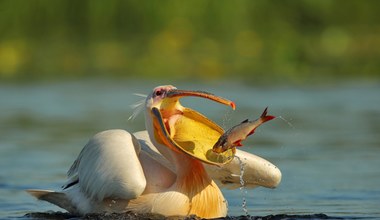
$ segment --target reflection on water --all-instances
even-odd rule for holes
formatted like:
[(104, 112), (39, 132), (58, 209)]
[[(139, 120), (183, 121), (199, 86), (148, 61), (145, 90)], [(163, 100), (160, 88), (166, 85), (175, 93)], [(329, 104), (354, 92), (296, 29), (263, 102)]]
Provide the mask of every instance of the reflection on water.
[[(328, 216), (324, 214), (317, 214), (299, 215), (277, 214), (278, 215), (258, 216), (249, 216), (245, 215), (237, 216), (228, 216), (225, 218), (219, 218), (217, 219), (238, 220), (269, 220), (292, 219), (344, 219), (339, 217)], [(128, 213), (117, 214), (119, 213), (105, 214), (89, 214), (79, 218), (84, 219), (91, 219), (106, 220), (110, 219), (115, 220), (142, 220), (140, 219), (149, 220), (158, 220), (165, 219), (164, 216), (156, 214), (141, 214), (126, 212)], [(29, 213), (22, 217), (29, 219), (77, 219), (78, 217), (67, 213), (57, 212), (43, 212), (45, 213), (37, 212)], [(166, 218), (170, 220), (201, 220), (198, 217), (191, 215), (192, 216), (180, 217), (179, 216)]]
[[(181, 88), (206, 90), (233, 100), (237, 105), (237, 109), (232, 112), (225, 107), (195, 98), (183, 99), (184, 104), (196, 109), (227, 128), (247, 118), (256, 118), (267, 105), (272, 114), (282, 117), (291, 123), (293, 127), (282, 120), (275, 120), (260, 127), (254, 135), (247, 139), (243, 149), (263, 157), (277, 165), (283, 173), (282, 182), (277, 189), (256, 188), (252, 190), (248, 189), (245, 196), (248, 213), (252, 216), (264, 216), (280, 214), (292, 214), (296, 215), (322, 213), (331, 216), (350, 218), (380, 218), (380, 172), (380, 140), (378, 135), (380, 131), (380, 85), (356, 85), (304, 88), (255, 88), (236, 84), (227, 86), (226, 84), (200, 85), (183, 84), (177, 86)], [(114, 128), (120, 128), (132, 131), (144, 130), (143, 116), (139, 116), (133, 121), (126, 120), (133, 113), (129, 106), (142, 98), (131, 95), (135, 93), (148, 93), (155, 85), (151, 83), (127, 82), (67, 82), (65, 83), (18, 85), (0, 85), (0, 92), (0, 218), (21, 217), (30, 212), (56, 211), (61, 210), (54, 206), (43, 202), (38, 202), (25, 193), (23, 189), (34, 188), (58, 190), (64, 181), (66, 172), (89, 137), (99, 131)], [(223, 191), (229, 203), (229, 215), (234, 216), (244, 215), (242, 204), (243, 200), (240, 190), (224, 190)]]

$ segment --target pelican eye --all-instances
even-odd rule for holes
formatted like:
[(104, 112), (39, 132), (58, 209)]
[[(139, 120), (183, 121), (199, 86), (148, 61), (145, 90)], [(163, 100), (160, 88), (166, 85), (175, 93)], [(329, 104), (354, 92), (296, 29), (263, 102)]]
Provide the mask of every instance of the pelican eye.
[(156, 96), (154, 97), (161, 96), (166, 92), (164, 90), (160, 89), (158, 90), (156, 90), (154, 94)]

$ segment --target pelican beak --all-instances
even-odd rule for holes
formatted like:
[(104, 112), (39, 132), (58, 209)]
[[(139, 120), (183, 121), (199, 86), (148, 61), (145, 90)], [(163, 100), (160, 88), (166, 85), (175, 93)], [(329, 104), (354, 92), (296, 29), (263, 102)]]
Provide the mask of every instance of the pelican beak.
[(162, 144), (177, 152), (183, 152), (201, 161), (209, 164), (220, 165), (230, 162), (233, 158), (236, 151), (235, 148), (230, 149), (222, 153), (216, 153), (212, 151), (212, 147), (224, 132), (224, 130), (218, 125), (197, 111), (184, 107), (179, 103), (179, 99), (186, 96), (192, 96), (205, 98), (231, 107), (235, 110), (235, 104), (231, 101), (214, 95), (210, 93), (199, 91), (190, 91), (184, 90), (170, 89), (158, 104), (151, 108), (151, 114), (153, 121), (155, 139)]
[(215, 95), (214, 94), (202, 91), (193, 91), (185, 90), (171, 89), (173, 90), (169, 90), (166, 96), (168, 98), (172, 98), (179, 97), (179, 98), (187, 96), (191, 96), (200, 97), (212, 100), (220, 103), (226, 105), (231, 106), (232, 109), (235, 110), (236, 106), (234, 102), (231, 101)]

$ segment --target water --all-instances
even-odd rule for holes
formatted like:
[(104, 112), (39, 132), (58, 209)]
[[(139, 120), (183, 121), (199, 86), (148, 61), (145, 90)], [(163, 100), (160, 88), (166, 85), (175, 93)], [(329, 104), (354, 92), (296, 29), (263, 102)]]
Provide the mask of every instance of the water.
[[(227, 128), (247, 118), (257, 118), (267, 105), (271, 114), (281, 116), (291, 123), (292, 127), (282, 120), (273, 120), (258, 128), (254, 135), (248, 138), (243, 149), (267, 159), (279, 167), (283, 175), (282, 181), (277, 189), (256, 188), (244, 194), (248, 214), (255, 216), (262, 216), (286, 214), (300, 218), (304, 215), (322, 219), (323, 215), (313, 215), (320, 213), (333, 217), (354, 219), (361, 218), (380, 218), (380, 84), (353, 84), (290, 88), (292, 87), (250, 87), (237, 84), (215, 83), (211, 85), (201, 84), (179, 84), (178, 88), (206, 90), (234, 100), (238, 108), (230, 113), (226, 107), (196, 98), (183, 99), (183, 104), (196, 109)], [(45, 202), (38, 202), (23, 191), (27, 189), (34, 188), (58, 190), (64, 182), (66, 172), (90, 136), (99, 131), (114, 128), (121, 128), (130, 131), (144, 130), (143, 119), (141, 115), (132, 121), (127, 121), (132, 112), (129, 106), (139, 100), (133, 93), (146, 93), (157, 84), (150, 82), (118, 82), (82, 81), (80, 82), (46, 83), (19, 85), (0, 85), (0, 218), (21, 219), (26, 213), (54, 211), (63, 211), (58, 208)], [(222, 189), (229, 203), (229, 216), (240, 216), (245, 214), (242, 208), (242, 192), (238, 189), (234, 190)], [(227, 112), (229, 118), (223, 119)]]
[(247, 192), (244, 179), (243, 180), (245, 164), (244, 163), (238, 156), (235, 157), (239, 160), (240, 170), (240, 176), (239, 174), (240, 182), (240, 188), (242, 199), (242, 209), (245, 216), (248, 216), (249, 214), (247, 209), (247, 205), (246, 198)]

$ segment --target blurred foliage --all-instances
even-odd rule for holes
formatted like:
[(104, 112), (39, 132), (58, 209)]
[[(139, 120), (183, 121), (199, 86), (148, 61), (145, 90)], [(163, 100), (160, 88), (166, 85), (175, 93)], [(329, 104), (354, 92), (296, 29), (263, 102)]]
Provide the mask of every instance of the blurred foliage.
[(361, 77), (369, 79), (380, 79), (380, 0), (241, 0), (237, 1), (223, 0), (194, 0), (190, 1), (166, 0), (129, 1), (125, 0), (0, 0), (0, 80), (27, 80), (85, 78), (89, 77), (126, 78), (153, 78), (213, 80), (214, 79), (237, 79), (249, 82), (292, 82), (299, 83), (347, 78), (355, 79)]

